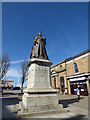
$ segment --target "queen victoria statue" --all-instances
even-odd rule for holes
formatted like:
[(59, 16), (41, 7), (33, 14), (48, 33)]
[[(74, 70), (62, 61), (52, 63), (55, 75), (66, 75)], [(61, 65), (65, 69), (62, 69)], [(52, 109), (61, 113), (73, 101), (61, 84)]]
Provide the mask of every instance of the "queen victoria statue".
[(41, 32), (39, 32), (37, 37), (34, 37), (34, 41), (31, 54), (30, 57), (31, 58), (37, 58), (49, 60), (49, 58), (48, 58), (45, 46), (46, 44), (46, 38), (45, 37), (43, 38), (41, 34)]
[(45, 46), (46, 44), (46, 38), (44, 37), (42, 37), (41, 32), (39, 32), (37, 37), (34, 37), (34, 41), (30, 57), (30, 60), (28, 64), (27, 65), (29, 68), (28, 75), (28, 79), (27, 88), (24, 89), (24, 93), (22, 97), (22, 101), (19, 102), (18, 109), (18, 114), (19, 118), (31, 117), (35, 115), (42, 115), (42, 113), (46, 115), (46, 113), (49, 113), (60, 112), (63, 107), (62, 105), (58, 104), (57, 90), (52, 88), (50, 84), (51, 77), (50, 68), (50, 67), (52, 64), (49, 60), (49, 58), (48, 58)]

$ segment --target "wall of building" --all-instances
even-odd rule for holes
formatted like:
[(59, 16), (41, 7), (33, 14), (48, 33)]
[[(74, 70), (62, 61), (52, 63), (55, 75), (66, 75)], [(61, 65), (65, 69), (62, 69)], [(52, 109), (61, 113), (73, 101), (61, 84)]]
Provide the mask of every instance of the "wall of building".
[(63, 61), (59, 63), (52, 67), (51, 68), (51, 73), (53, 71), (57, 72), (61, 72), (65, 70), (66, 68), (65, 61)]
[[(67, 81), (66, 81), (66, 70), (59, 73), (55, 73), (53, 76), (51, 76), (51, 83), (53, 88), (57, 89), (58, 92), (62, 93), (62, 90), (61, 90), (61, 79), (59, 78), (64, 77), (64, 89), (65, 89), (65, 93), (67, 93), (68, 91), (67, 89), (69, 88), (67, 87)], [(56, 79), (56, 85), (55, 85), (55, 81), (54, 81)], [(55, 87), (56, 86), (56, 87)]]
[(68, 76), (75, 75), (74, 68), (73, 64), (76, 63), (77, 63), (79, 72), (78, 73), (78, 74), (90, 72), (88, 70), (88, 56), (83, 57), (82, 55), (82, 58), (79, 58), (79, 57), (70, 61), (66, 63), (67, 75)]
[[(52, 67), (51, 68), (51, 72), (53, 72), (54, 70), (55, 74), (54, 72), (53, 77), (51, 74), (51, 79), (52, 87), (56, 89), (57, 89), (58, 92), (62, 92), (61, 89), (60, 85), (61, 86), (60, 76), (61, 78), (63, 75), (64, 79), (65, 86), (66, 88), (66, 72), (65, 74), (66, 66), (65, 61), (63, 61), (59, 63)], [(55, 81), (56, 78), (56, 83)], [(55, 84), (56, 84), (56, 85), (55, 86)]]
[[(60, 77), (64, 77), (65, 92), (63, 93), (68, 94), (66, 93), (71, 94), (70, 83), (70, 79), (67, 78), (70, 76), (78, 77), (76, 76), (82, 74), (84, 75), (84, 73), (86, 74), (90, 72), (90, 64), (88, 64), (90, 59), (90, 53), (86, 51), (85, 52), (83, 55), (82, 53), (77, 55), (77, 56), (72, 57), (61, 62), (51, 67), (51, 72), (54, 71), (55, 71), (55, 73), (51, 75), (52, 87), (56, 89), (57, 89), (58, 92), (62, 93), (61, 86), (61, 82)], [(78, 73), (75, 73), (74, 69), (74, 65), (72, 64), (76, 63), (78, 67)], [(88, 85), (89, 82), (90, 84), (90, 81), (87, 81), (86, 79), (86, 84), (87, 84), (88, 90), (90, 90), (88, 86), (90, 86), (90, 85)], [(56, 86), (54, 80), (56, 79)], [(87, 80), (88, 75), (86, 78)], [(81, 77), (78, 78), (81, 79)]]

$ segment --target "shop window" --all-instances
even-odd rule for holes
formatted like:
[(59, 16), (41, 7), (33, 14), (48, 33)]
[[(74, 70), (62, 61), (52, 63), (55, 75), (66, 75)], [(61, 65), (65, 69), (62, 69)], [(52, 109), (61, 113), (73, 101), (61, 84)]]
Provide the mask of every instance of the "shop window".
[(87, 85), (85, 83), (84, 88), (85, 89), (87, 89)]
[(77, 73), (79, 72), (78, 69), (77, 63), (72, 64), (74, 65), (74, 72)]
[(79, 86), (81, 87), (79, 88), (84, 89), (84, 86), (82, 85)]
[(76, 87), (78, 86), (74, 85), (74, 89), (78, 88)]

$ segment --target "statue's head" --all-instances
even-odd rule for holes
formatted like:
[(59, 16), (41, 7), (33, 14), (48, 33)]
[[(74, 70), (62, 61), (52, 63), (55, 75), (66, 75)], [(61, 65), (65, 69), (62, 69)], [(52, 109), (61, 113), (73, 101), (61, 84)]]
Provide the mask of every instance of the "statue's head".
[(42, 35), (40, 31), (38, 34), (38, 36), (41, 36)]

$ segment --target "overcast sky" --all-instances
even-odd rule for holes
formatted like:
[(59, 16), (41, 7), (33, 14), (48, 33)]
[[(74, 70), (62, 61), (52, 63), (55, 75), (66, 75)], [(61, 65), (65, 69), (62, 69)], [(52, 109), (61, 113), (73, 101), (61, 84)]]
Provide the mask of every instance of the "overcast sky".
[(29, 3), (21, 2), (18, 2), (14, 3), (3, 3), (2, 10), (2, 28), (3, 26), (2, 33), (2, 53), (4, 54), (8, 54), (12, 63), (10, 69), (8, 73), (8, 79), (12, 79), (17, 80), (19, 81), (19, 77), (18, 74), (17, 69), (20, 69), (20, 65), (22, 60), (25, 58), (30, 59), (30, 55), (33, 44), (33, 36), (37, 36), (38, 32), (41, 32), (43, 37), (45, 36), (46, 38), (46, 47), (47, 53), (51, 62), (54, 64), (52, 65), (57, 64), (57, 63), (84, 51), (88, 49), (88, 3), (82, 2), (75, 2), (77, 3), (71, 2), (63, 2), (65, 3), (61, 2), (56, 3), (50, 2), (43, 3), (39, 2), (27, 2)]

